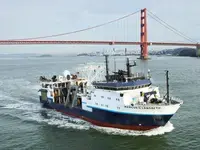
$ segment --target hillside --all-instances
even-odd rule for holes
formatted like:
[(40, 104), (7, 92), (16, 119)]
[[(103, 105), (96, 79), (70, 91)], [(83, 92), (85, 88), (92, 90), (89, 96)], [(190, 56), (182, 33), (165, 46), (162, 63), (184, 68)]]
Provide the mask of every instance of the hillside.
[(180, 56), (185, 56), (196, 57), (196, 49), (192, 48), (178, 48), (176, 49), (170, 49), (162, 50), (157, 52), (153, 52), (149, 54), (151, 55), (165, 55)]

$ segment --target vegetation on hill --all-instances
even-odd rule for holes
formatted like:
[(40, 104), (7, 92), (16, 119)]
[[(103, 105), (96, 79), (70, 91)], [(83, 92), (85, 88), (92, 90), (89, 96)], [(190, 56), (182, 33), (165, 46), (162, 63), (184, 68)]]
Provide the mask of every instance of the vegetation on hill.
[(164, 55), (179, 56), (185, 56), (196, 57), (196, 49), (192, 48), (179, 48), (175, 49), (171, 49), (163, 50), (156, 52), (155, 52), (151, 55)]

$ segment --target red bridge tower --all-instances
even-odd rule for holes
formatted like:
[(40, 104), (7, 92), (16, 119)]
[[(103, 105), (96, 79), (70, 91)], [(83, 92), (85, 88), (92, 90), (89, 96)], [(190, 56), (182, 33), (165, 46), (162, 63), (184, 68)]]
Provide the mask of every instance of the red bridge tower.
[(147, 34), (147, 16), (146, 9), (147, 8), (141, 10), (141, 46), (140, 44), (141, 48), (141, 54), (140, 58), (144, 60), (148, 59), (148, 49)]

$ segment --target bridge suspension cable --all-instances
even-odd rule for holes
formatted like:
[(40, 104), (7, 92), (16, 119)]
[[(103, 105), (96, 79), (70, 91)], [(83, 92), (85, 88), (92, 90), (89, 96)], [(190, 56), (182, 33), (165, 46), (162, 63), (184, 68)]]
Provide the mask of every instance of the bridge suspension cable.
[(137, 11), (136, 11), (127, 15), (124, 16), (110, 21), (100, 24), (86, 28), (78, 30), (68, 32), (57, 34), (50, 35), (44, 36), (32, 37), (17, 39), (8, 39), (8, 41), (12, 41), (17, 40), (15, 41), (24, 40), (32, 40), (41, 39), (55, 37), (61, 36), (68, 35), (76, 33), (82, 32), (96, 28), (97, 28), (113, 23), (118, 21), (129, 17), (132, 16), (137, 13), (141, 11), (139, 10)]
[(176, 34), (189, 41), (194, 43), (198, 43), (198, 41), (196, 41), (193, 39), (189, 37), (175, 28), (170, 25), (161, 19), (156, 15), (150, 11), (148, 9), (147, 12), (148, 10), (148, 15), (153, 19), (159, 23), (164, 26), (168, 29), (175, 33)]

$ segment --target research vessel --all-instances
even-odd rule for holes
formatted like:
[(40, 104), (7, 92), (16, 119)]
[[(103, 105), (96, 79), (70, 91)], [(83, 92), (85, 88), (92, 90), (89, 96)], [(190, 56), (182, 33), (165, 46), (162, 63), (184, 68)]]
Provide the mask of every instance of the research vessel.
[(132, 130), (148, 130), (162, 126), (164, 126), (177, 111), (183, 103), (183, 101), (170, 97), (169, 94), (168, 71), (166, 71), (166, 82), (167, 92), (165, 96), (161, 97), (158, 86), (152, 85), (150, 71), (146, 75), (142, 73), (132, 73), (132, 67), (137, 66), (135, 61), (132, 65), (127, 57), (125, 70), (120, 70), (110, 73), (108, 62), (108, 55), (105, 55), (105, 66), (106, 71), (105, 80), (97, 81), (92, 82), (92, 88), (88, 86), (88, 79), (80, 78), (78, 74), (72, 74), (67, 70), (61, 75), (52, 77), (52, 79), (48, 79), (43, 76), (40, 77), (41, 87), (38, 92), (40, 101), (43, 107), (53, 109), (66, 115), (84, 120), (94, 125), (98, 126)]

